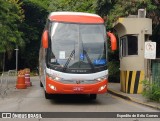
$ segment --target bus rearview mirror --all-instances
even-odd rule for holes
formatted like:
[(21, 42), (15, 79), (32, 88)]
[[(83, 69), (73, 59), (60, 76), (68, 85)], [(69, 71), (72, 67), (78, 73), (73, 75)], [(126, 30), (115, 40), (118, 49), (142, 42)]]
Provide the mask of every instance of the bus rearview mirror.
[(110, 38), (111, 44), (111, 50), (114, 51), (117, 49), (117, 42), (116, 38), (114, 34), (110, 32), (107, 32), (107, 36), (111, 37)]
[(48, 31), (46, 29), (43, 33), (42, 38), (42, 44), (43, 48), (48, 48)]

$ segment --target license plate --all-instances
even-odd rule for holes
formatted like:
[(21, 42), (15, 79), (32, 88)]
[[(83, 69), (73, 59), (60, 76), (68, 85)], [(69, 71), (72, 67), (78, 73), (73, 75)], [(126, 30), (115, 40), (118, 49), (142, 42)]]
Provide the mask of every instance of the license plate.
[(82, 92), (84, 89), (84, 87), (73, 87), (73, 91), (78, 92)]

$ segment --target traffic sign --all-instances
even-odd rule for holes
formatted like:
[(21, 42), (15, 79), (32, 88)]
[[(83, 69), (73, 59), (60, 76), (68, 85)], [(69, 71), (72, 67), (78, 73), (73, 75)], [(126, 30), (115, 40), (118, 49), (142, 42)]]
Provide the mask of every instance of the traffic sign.
[(145, 42), (145, 58), (148, 59), (156, 59), (156, 42)]

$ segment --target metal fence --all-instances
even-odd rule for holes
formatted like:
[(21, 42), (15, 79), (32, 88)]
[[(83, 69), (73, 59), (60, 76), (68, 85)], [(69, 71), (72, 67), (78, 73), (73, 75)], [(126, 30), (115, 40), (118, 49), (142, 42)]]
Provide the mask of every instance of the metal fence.
[(160, 59), (155, 59), (157, 60), (152, 60), (152, 81), (154, 84), (158, 84), (160, 87)]
[(3, 72), (0, 77), (0, 96), (3, 97), (8, 94), (7, 93), (7, 92), (13, 89), (14, 89), (16, 82), (17, 73), (16, 70), (10, 70), (7, 72)]

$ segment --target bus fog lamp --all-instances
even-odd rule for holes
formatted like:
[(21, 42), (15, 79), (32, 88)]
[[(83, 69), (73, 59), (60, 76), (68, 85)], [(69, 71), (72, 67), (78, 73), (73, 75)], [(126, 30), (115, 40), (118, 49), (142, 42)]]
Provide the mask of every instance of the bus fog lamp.
[(104, 85), (100, 87), (98, 91), (101, 91), (105, 89), (106, 85)]
[(49, 87), (53, 90), (56, 91), (57, 90), (55, 86), (50, 84), (49, 83)]

